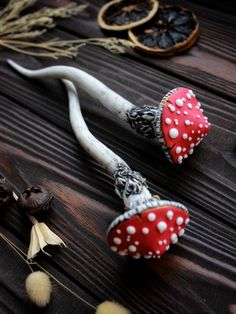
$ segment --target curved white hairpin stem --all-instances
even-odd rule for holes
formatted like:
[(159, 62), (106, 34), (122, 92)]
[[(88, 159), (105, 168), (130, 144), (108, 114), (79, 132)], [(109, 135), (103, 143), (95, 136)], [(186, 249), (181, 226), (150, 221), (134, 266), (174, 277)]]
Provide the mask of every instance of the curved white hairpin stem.
[(8, 63), (19, 72), (24, 75), (31, 78), (51, 78), (66, 79), (73, 82), (94, 98), (98, 100), (109, 110), (122, 119), (127, 121), (138, 133), (149, 138), (156, 138), (164, 151), (169, 161), (176, 163), (181, 164), (185, 158), (192, 154), (196, 146), (201, 142), (208, 131), (210, 124), (205, 116), (203, 116), (201, 105), (196, 98), (194, 93), (187, 88), (182, 87), (173, 89), (162, 98), (159, 107), (145, 105), (138, 107), (113, 91), (94, 77), (83, 71), (73, 67), (65, 66), (54, 66), (38, 70), (29, 70), (8, 59)]
[[(67, 80), (62, 80), (67, 90), (69, 102), (69, 112), (71, 125), (78, 141), (84, 149), (108, 171), (111, 175), (115, 177), (116, 183), (116, 193), (123, 199), (124, 203), (127, 208), (132, 208), (141, 203), (151, 198), (151, 195), (148, 189), (144, 178), (137, 172), (132, 171), (124, 160), (122, 159), (94, 137), (89, 130), (84, 120), (82, 115), (77, 91), (73, 83)], [(130, 182), (128, 182), (123, 178), (129, 175)]]
[[(95, 99), (102, 103), (104, 106), (122, 119), (127, 119), (126, 115), (126, 111), (130, 110), (135, 106), (127, 100), (118, 94), (113, 91), (101, 82), (86, 72), (76, 68), (68, 66), (53, 66), (38, 70), (30, 70), (23, 67), (11, 60), (6, 61), (17, 71), (23, 75), (30, 78), (48, 78), (65, 79), (71, 81), (85, 91)], [(114, 106), (110, 105), (114, 102)]]

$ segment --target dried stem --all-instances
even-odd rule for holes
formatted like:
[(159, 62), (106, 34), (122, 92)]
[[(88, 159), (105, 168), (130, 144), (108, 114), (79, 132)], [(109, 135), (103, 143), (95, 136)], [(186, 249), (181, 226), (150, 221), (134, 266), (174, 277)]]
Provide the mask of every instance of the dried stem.
[(4, 235), (1, 232), (0, 234), (0, 238), (6, 242), (14, 251), (28, 266), (30, 269), (32, 273), (34, 271), (30, 265), (35, 265), (46, 273), (63, 288), (73, 295), (74, 296), (79, 300), (83, 302), (93, 309), (95, 309), (97, 308), (83, 298), (81, 297), (64, 284), (58, 279), (49, 272), (46, 269), (36, 262), (28, 262), (26, 258), (27, 258), (27, 254), (22, 250), (15, 244), (9, 239)]

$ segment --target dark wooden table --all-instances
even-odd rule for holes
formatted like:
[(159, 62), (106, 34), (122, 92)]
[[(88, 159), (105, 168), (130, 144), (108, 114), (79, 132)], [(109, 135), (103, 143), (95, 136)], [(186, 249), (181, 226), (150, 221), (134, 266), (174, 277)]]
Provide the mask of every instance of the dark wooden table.
[[(67, 249), (51, 247), (47, 249), (53, 256), (52, 258), (40, 254), (36, 260), (76, 293), (95, 306), (104, 300), (116, 300), (131, 309), (133, 313), (147, 314), (166, 313), (236, 313), (236, 199), (236, 109), (235, 105), (236, 95), (236, 31), (235, 6), (233, 1), (211, 4), (211, 1), (168, 1), (168, 3), (179, 3), (193, 10), (198, 16), (201, 27), (201, 37), (197, 44), (189, 51), (181, 55), (168, 59), (149, 57), (132, 52), (122, 55), (115, 55), (99, 47), (83, 47), (75, 60), (64, 59), (57, 61), (37, 59), (1, 50), (0, 71), (0, 173), (6, 177), (16, 189), (22, 191), (26, 185), (41, 184), (53, 192), (56, 198), (53, 208), (44, 219), (48, 225), (66, 241)], [(147, 178), (151, 191), (160, 195), (164, 199), (172, 199), (183, 203), (190, 209), (191, 221), (185, 236), (159, 260), (135, 261), (115, 255), (109, 248), (105, 239), (105, 232), (112, 219), (122, 212), (122, 203), (114, 193), (113, 181), (94, 160), (90, 158), (76, 142), (69, 124), (67, 98), (64, 88), (59, 81), (29, 80), (17, 74), (6, 63), (7, 56), (28, 67), (37, 68), (54, 64), (66, 64), (82, 68), (98, 78), (123, 96), (139, 105), (145, 104), (156, 105), (165, 93), (174, 87), (187, 85), (196, 92), (212, 124), (211, 132), (192, 157), (179, 168), (170, 164), (156, 144), (137, 135), (124, 123), (120, 121), (85, 94), (81, 93), (82, 108), (87, 123), (95, 135)], [(27, 313), (35, 311), (28, 301), (24, 291), (24, 281), (29, 272), (28, 267), (4, 242), (0, 240), (0, 313)], [(51, 34), (63, 38), (79, 38), (104, 36), (97, 24), (96, 17), (99, 8), (105, 1), (91, 0), (87, 13), (77, 18), (61, 22)], [(12, 205), (1, 217), (0, 231), (26, 252), (29, 242), (30, 224), (17, 207)], [(54, 293), (50, 304), (42, 313), (95, 313), (92, 309), (54, 283)]]

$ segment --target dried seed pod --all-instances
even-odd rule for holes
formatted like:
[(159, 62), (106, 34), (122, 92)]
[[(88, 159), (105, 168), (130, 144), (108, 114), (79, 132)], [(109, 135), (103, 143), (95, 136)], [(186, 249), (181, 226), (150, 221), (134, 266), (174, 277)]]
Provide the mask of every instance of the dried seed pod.
[(136, 47), (141, 50), (148, 53), (164, 56), (171, 56), (188, 49), (196, 42), (200, 31), (199, 24), (195, 15), (190, 10), (177, 6), (171, 6), (169, 5), (160, 7), (157, 13), (151, 21), (140, 26), (134, 29), (130, 29), (128, 33), (130, 40), (135, 43)]
[(1, 176), (0, 177), (0, 208), (2, 208), (8, 205), (12, 198), (12, 188), (5, 178)]
[(159, 4), (157, 0), (114, 0), (105, 4), (101, 9), (98, 16), (98, 22), (101, 28), (108, 30), (115, 31), (119, 31), (126, 30), (130, 28), (135, 27), (144, 23), (150, 20), (154, 16), (158, 9)]
[(30, 186), (20, 195), (19, 202), (20, 207), (26, 211), (28, 213), (32, 215), (38, 214), (48, 210), (50, 206), (53, 196), (48, 190), (43, 187), (39, 186)]

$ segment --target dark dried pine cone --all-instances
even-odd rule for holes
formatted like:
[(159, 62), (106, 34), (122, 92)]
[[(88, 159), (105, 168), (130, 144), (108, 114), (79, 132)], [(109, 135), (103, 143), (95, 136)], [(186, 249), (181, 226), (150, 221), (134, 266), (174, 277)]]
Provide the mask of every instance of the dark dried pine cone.
[(20, 207), (26, 211), (28, 213), (32, 215), (38, 214), (43, 212), (49, 210), (51, 201), (52, 201), (53, 197), (53, 196), (49, 191), (44, 188), (40, 186), (30, 186), (20, 195), (19, 202)]
[(8, 205), (12, 198), (12, 189), (10, 185), (4, 177), (0, 176), (0, 208), (2, 208)]

